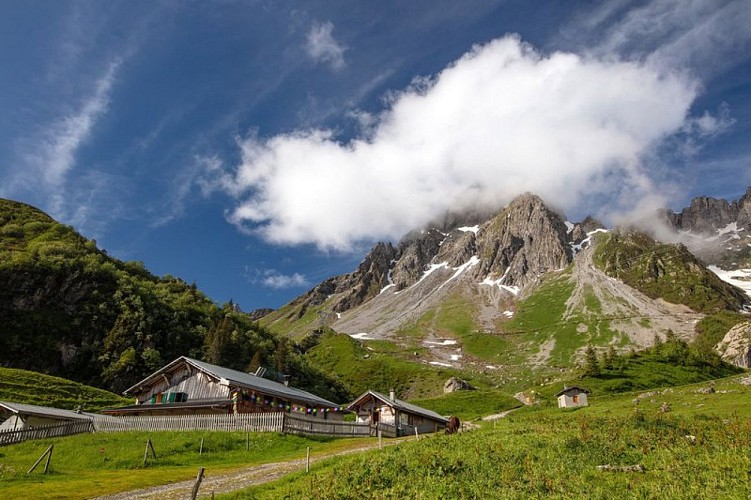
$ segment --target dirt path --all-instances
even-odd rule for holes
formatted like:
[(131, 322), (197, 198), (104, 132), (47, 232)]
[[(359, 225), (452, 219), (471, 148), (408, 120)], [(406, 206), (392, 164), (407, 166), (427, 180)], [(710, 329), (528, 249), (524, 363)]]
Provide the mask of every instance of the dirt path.
[[(233, 472), (215, 475), (210, 469), (206, 471), (199, 491), (198, 498), (210, 498), (212, 493), (228, 493), (252, 486), (262, 484), (276, 480), (285, 475), (304, 469), (306, 460), (302, 458), (288, 461), (264, 464), (250, 467)], [(112, 495), (97, 497), (93, 500), (167, 499), (189, 499), (196, 479), (184, 481), (141, 489), (124, 492)], [(373, 443), (358, 448), (318, 455), (310, 458), (311, 464), (332, 457), (367, 451), (379, 447), (375, 440)], [(401, 438), (397, 440), (392, 439), (383, 442), (384, 447), (398, 444), (411, 438)]]

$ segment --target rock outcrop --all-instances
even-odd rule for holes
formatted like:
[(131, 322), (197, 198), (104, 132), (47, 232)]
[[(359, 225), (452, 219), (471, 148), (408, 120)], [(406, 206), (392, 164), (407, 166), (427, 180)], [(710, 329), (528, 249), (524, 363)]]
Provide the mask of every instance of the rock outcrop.
[(738, 324), (729, 330), (723, 339), (715, 348), (724, 361), (742, 368), (751, 368), (751, 321), (747, 321)]
[(751, 187), (749, 187), (744, 195), (736, 201), (730, 202), (726, 200), (709, 197), (698, 197), (693, 199), (690, 206), (685, 208), (680, 213), (668, 212), (663, 212), (663, 215), (672, 226), (677, 230), (690, 232), (701, 235), (712, 236), (730, 224), (735, 223), (737, 229), (751, 230)]
[(463, 390), (473, 390), (474, 388), (467, 381), (459, 379), (455, 377), (451, 377), (445, 382), (443, 392), (446, 393), (450, 393)]

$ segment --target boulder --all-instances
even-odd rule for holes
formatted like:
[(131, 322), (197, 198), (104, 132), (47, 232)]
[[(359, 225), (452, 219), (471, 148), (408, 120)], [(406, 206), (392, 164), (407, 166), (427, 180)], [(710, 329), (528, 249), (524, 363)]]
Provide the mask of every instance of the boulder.
[(722, 341), (716, 346), (716, 350), (724, 361), (743, 368), (751, 368), (751, 321), (746, 321), (736, 325), (728, 331)]
[(444, 393), (451, 393), (456, 391), (465, 390), (472, 390), (474, 389), (467, 381), (459, 379), (455, 377), (452, 377), (446, 381), (444, 385)]

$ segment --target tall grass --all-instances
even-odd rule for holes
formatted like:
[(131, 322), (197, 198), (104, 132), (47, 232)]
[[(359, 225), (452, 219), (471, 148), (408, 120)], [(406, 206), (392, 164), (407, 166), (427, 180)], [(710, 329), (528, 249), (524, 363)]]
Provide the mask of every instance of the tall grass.
[[(332, 459), (314, 467), (310, 474), (295, 474), (275, 483), (250, 489), (231, 498), (342, 498), (365, 497), (390, 498), (683, 498), (748, 498), (751, 494), (751, 419), (747, 416), (696, 414), (677, 412), (662, 413), (654, 407), (637, 411), (595, 414), (588, 409), (574, 411), (550, 410), (525, 410), (499, 422), (496, 428), (488, 428), (453, 436), (437, 435), (432, 438), (355, 456)], [(646, 472), (608, 472), (597, 469), (601, 464), (619, 467), (641, 465)]]

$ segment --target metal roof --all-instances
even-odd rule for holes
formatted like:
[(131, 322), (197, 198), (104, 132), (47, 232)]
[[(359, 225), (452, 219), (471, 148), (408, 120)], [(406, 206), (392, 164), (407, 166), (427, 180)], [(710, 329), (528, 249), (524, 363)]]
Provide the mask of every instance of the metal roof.
[(6, 402), (0, 402), (0, 409), (7, 411), (16, 415), (28, 415), (65, 420), (89, 420), (94, 417), (94, 414), (83, 412), (79, 413), (75, 411), (20, 403)]
[(397, 398), (393, 400), (382, 394), (372, 390), (368, 390), (359, 397), (347, 407), (347, 410), (352, 411), (355, 405), (369, 395), (398, 410), (404, 411), (446, 423), (449, 420), (435, 412), (404, 401)]
[(564, 386), (564, 389), (555, 394), (555, 397), (558, 397), (566, 393), (571, 392), (576, 392), (589, 394), (590, 392), (589, 390), (582, 388), (578, 386)]
[(219, 366), (183, 356), (175, 360), (124, 392), (126, 394), (132, 394), (132, 391), (140, 388), (162, 374), (170, 371), (184, 362), (219, 379), (224, 379), (233, 384), (242, 387), (257, 390), (268, 395), (326, 407), (337, 407), (337, 404), (303, 390), (287, 386), (281, 383), (263, 378), (258, 376)]

